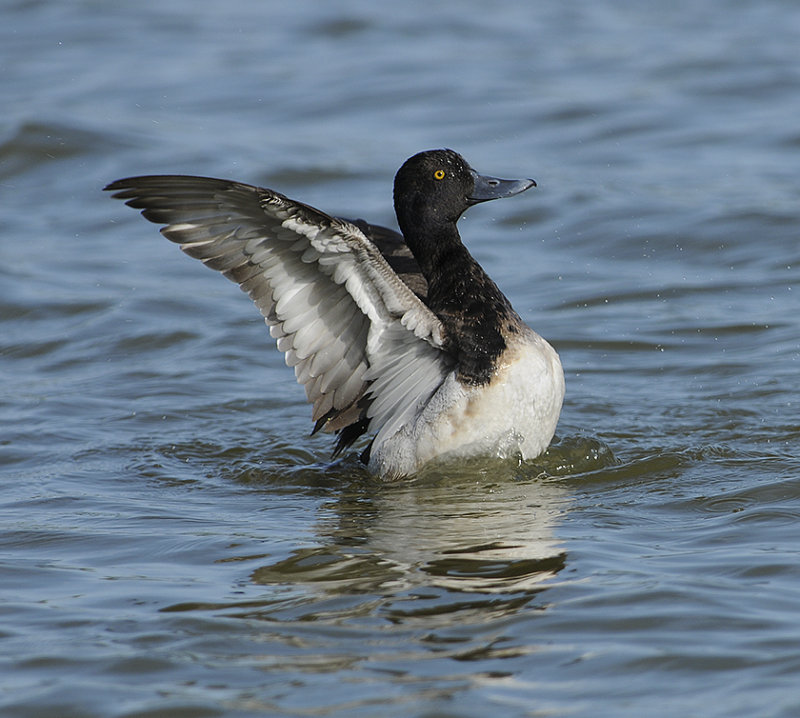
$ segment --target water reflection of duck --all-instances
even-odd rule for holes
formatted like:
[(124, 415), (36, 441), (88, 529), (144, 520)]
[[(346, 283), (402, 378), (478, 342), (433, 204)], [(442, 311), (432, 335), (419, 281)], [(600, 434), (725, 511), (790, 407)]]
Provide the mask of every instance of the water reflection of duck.
[[(410, 583), (424, 583), (461, 592), (494, 593), (518, 593), (539, 590), (565, 566), (566, 554), (554, 536), (554, 529), (568, 502), (568, 495), (563, 486), (556, 482), (533, 480), (518, 481), (508, 478), (496, 464), (482, 471), (470, 461), (468, 479), (466, 471), (458, 480), (451, 476), (437, 485), (427, 481), (385, 494), (379, 506), (380, 519), (369, 531), (369, 548), (397, 565), (407, 567), (403, 574), (407, 581), (413, 568), (419, 575)], [(475, 482), (476, 468), (482, 477), (481, 481)]]
[[(517, 477), (516, 462), (475, 459), (456, 467), (448, 464), (446, 475), (434, 468), (425, 470), (421, 480), (388, 486), (362, 483), (347, 491), (321, 511), (315, 524), (316, 544), (296, 549), (291, 556), (263, 565), (252, 573), (255, 584), (305, 586), (315, 594), (380, 596), (391, 603), (393, 611), (421, 611), (463, 602), (465, 593), (508, 595), (509, 601), (538, 592), (565, 566), (566, 554), (553, 532), (569, 504), (571, 494), (560, 481)], [(444, 595), (429, 589), (445, 590)]]
[(270, 190), (226, 180), (180, 176), (135, 177), (115, 182), (106, 187), (153, 222), (165, 225), (161, 231), (188, 253), (238, 283), (259, 308), (313, 406), (315, 428), (339, 433), (335, 456), (367, 431), (376, 435), (362, 457), (371, 472), (388, 479), (413, 474), (428, 461), (441, 456), (537, 456), (546, 448), (554, 433), (564, 393), (563, 372), (557, 354), (547, 342), (525, 325), (503, 294), (463, 246), (455, 222), (468, 207), (480, 202), (515, 195), (535, 185), (533, 180), (502, 180), (477, 174), (461, 156), (449, 149), (419, 153), (405, 162), (395, 177), (394, 203), (402, 236), (385, 228), (335, 218)]

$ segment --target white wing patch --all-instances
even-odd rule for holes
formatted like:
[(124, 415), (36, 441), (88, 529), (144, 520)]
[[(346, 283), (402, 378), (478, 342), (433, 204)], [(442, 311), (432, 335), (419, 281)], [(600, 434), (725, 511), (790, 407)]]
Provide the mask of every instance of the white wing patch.
[(421, 341), (411, 332), (396, 323), (379, 329), (379, 337), (371, 337), (377, 346), (371, 353), (372, 363), (366, 374), (366, 379), (372, 382), (368, 392), (373, 398), (367, 413), (377, 430), (375, 444), (379, 445), (392, 436), (402, 427), (416, 418), (435, 391), (439, 388), (450, 368), (442, 361), (441, 353), (425, 342)]
[(107, 187), (150, 220), (163, 225), (162, 233), (189, 254), (239, 284), (261, 311), (280, 350), (312, 403), (314, 422), (333, 412), (348, 418), (345, 423), (330, 422), (335, 430), (358, 419), (357, 403), (365, 395), (371, 403), (367, 411), (370, 431), (377, 432), (376, 441), (381, 442), (417, 416), (451, 368), (451, 361), (442, 350), (443, 332), (440, 321), (394, 272), (379, 251), (356, 225), (334, 218), (271, 191), (229, 181), (198, 177), (156, 176), (121, 180)]

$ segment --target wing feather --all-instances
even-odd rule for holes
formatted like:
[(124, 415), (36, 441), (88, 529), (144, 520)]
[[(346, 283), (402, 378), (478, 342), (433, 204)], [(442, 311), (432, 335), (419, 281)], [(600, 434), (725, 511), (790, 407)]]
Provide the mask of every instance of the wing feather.
[[(415, 265), (397, 234), (385, 229), (335, 218), (269, 190), (226, 180), (184, 176), (151, 176), (122, 179), (106, 187), (152, 222), (163, 225), (161, 232), (188, 254), (237, 283), (251, 297), (270, 327), (270, 332), (313, 406), (312, 419), (338, 429), (366, 414), (370, 429), (387, 438), (415, 416), (447, 375), (454, 362), (443, 350), (443, 327), (438, 319), (392, 268), (364, 231), (390, 246), (393, 263), (400, 257), (410, 278)], [(421, 297), (425, 281), (416, 274), (416, 291)]]

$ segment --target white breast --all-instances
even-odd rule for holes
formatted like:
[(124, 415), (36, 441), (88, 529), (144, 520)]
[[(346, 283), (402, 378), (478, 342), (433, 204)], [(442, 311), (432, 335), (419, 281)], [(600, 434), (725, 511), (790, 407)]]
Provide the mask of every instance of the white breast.
[(518, 455), (525, 459), (535, 458), (546, 449), (554, 434), (564, 395), (564, 375), (557, 352), (542, 338), (531, 331), (511, 344), (501, 356), (493, 378), (489, 384), (476, 387), (464, 386), (452, 372), (424, 408), (420, 410), (414, 420), (372, 447), (369, 470), (388, 479), (414, 474), (426, 462), (439, 457), (496, 456), (502, 458)]

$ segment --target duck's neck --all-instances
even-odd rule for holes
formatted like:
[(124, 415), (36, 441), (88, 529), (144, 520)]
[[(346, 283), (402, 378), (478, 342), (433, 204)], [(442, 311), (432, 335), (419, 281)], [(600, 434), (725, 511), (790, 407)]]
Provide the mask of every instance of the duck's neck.
[(462, 244), (454, 221), (430, 227), (423, 233), (416, 233), (413, 228), (401, 226), (408, 245), (414, 255), (428, 283), (427, 304), (443, 323), (446, 333), (446, 348), (456, 357), (460, 381), (476, 385), (490, 382), (496, 367), (496, 360), (507, 347), (507, 339), (520, 331), (522, 322), (504, 295)]

